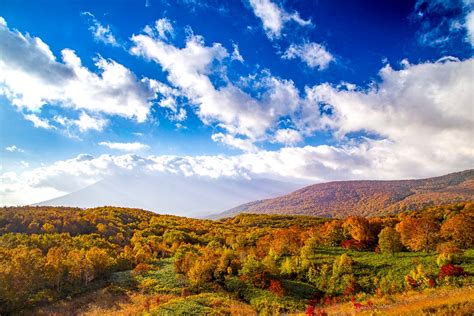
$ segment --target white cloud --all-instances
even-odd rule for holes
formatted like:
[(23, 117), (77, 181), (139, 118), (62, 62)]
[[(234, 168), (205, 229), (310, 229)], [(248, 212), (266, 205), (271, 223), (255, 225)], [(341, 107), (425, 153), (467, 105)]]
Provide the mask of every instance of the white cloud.
[(420, 44), (430, 46), (444, 46), (461, 36), (474, 48), (474, 2), (471, 0), (458, 1), (444, 0), (433, 0), (429, 1), (419, 0), (415, 3), (413, 18), (419, 21), (420, 25), (420, 29), (418, 32)]
[(232, 45), (233, 47), (233, 51), (231, 56), (231, 60), (233, 60), (238, 61), (242, 63), (244, 62), (244, 58), (243, 57), (240, 53), (239, 48), (237, 44), (233, 43)]
[(239, 149), (246, 152), (254, 152), (258, 151), (258, 149), (253, 143), (250, 139), (245, 139), (233, 136), (228, 134), (218, 133), (212, 135), (212, 140), (216, 142), (220, 142), (232, 147)]
[(117, 175), (125, 175), (138, 177), (142, 174), (151, 175), (155, 173), (167, 172), (189, 176), (197, 176), (213, 178), (225, 177), (248, 178), (270, 178), (291, 181), (295, 179), (305, 180), (313, 182), (333, 180), (362, 179), (402, 179), (435, 176), (464, 169), (472, 168), (472, 153), (470, 160), (452, 161), (448, 164), (426, 163), (426, 158), (431, 159), (428, 154), (418, 157), (419, 152), (399, 151), (395, 142), (388, 140), (376, 140), (366, 139), (359, 143), (351, 143), (341, 146), (330, 146), (326, 145), (282, 148), (276, 151), (260, 151), (233, 156), (218, 155), (214, 156), (153, 156), (143, 157), (133, 154), (115, 156), (103, 155), (96, 157), (88, 155), (80, 155), (75, 158), (56, 162), (51, 165), (18, 173), (10, 172), (0, 174), (0, 199), (4, 205), (12, 205), (34, 203), (54, 198), (75, 191), (92, 184), (108, 176)]
[(466, 15), (465, 20), (465, 26), (467, 34), (467, 38), (471, 45), (472, 46), (474, 47), (474, 11), (472, 11)]
[(146, 150), (150, 148), (149, 146), (138, 142), (127, 143), (111, 142), (100, 142), (99, 145), (109, 147), (107, 148), (123, 151), (135, 152), (137, 151)]
[(18, 152), (22, 153), (26, 152), (24, 150), (20, 148), (15, 145), (10, 145), (12, 146), (5, 147), (5, 150), (11, 152)]
[(120, 46), (120, 45), (113, 34), (109, 25), (104, 25), (99, 22), (92, 13), (88, 12), (83, 12), (82, 15), (89, 17), (90, 21), (90, 25), (89, 29), (92, 33), (94, 37), (94, 39), (105, 44), (113, 46)]
[(187, 113), (185, 109), (184, 108), (180, 108), (178, 111), (173, 114), (168, 115), (168, 118), (172, 121), (182, 122), (182, 121), (186, 120), (187, 116)]
[(135, 45), (131, 49), (132, 54), (139, 55), (156, 62), (168, 73), (168, 81), (194, 104), (197, 105), (197, 114), (205, 124), (216, 124), (234, 137), (238, 135), (244, 136), (252, 141), (267, 139), (267, 132), (281, 116), (288, 115), (296, 110), (298, 102), (298, 92), (292, 81), (275, 78), (268, 73), (264, 73), (255, 84), (261, 92), (258, 99), (251, 96), (235, 85), (227, 81), (219, 88), (215, 87), (210, 78), (211, 73), (218, 73), (219, 69), (214, 69), (230, 55), (220, 43), (215, 43), (211, 46), (205, 46), (203, 38), (193, 35), (188, 38), (184, 48), (179, 48), (165, 42), (159, 38), (144, 34), (131, 37)]
[(324, 46), (313, 42), (309, 43), (305, 43), (300, 45), (292, 44), (290, 46), (285, 52), (282, 56), (283, 59), (291, 59), (300, 58), (304, 62), (311, 68), (317, 68), (321, 70), (327, 68), (330, 63), (334, 61), (334, 57), (326, 50)]
[(56, 129), (56, 127), (51, 125), (48, 119), (38, 117), (36, 114), (26, 114), (25, 113), (24, 118), (33, 123), (34, 127), (38, 128), (51, 129)]
[[(415, 172), (419, 168), (438, 170), (465, 168), (474, 165), (474, 152), (472, 148), (472, 136), (474, 132), (474, 109), (473, 105), (474, 93), (472, 89), (472, 70), (474, 66), (474, 59), (461, 61), (451, 58), (444, 58), (437, 62), (430, 62), (414, 65), (405, 62), (403, 70), (395, 70), (388, 65), (380, 71), (381, 82), (373, 82), (367, 90), (349, 90), (332, 86), (326, 83), (307, 89), (306, 105), (302, 111), (303, 120), (298, 121), (300, 129), (310, 133), (317, 130), (326, 129), (331, 131), (342, 140), (349, 133), (367, 132), (385, 139), (389, 142), (385, 149), (393, 156), (393, 168)], [(318, 106), (322, 106), (325, 114), (319, 115), (313, 110)]]
[(20, 161), (21, 166), (24, 168), (29, 168), (29, 163), (25, 161)]
[(72, 127), (77, 127), (80, 132), (85, 132), (91, 130), (102, 131), (107, 124), (109, 122), (105, 119), (97, 117), (93, 117), (82, 111), (79, 116), (77, 120), (67, 118), (59, 115), (54, 117), (54, 121), (61, 125), (69, 128)]
[(279, 38), (285, 23), (292, 21), (297, 23), (302, 26), (311, 25), (311, 20), (304, 20), (300, 17), (298, 12), (289, 13), (271, 1), (269, 0), (249, 0), (250, 4), (252, 8), (254, 14), (262, 21), (263, 27), (267, 35), (270, 39)]
[(159, 37), (164, 40), (168, 40), (168, 36), (174, 37), (174, 30), (172, 25), (169, 19), (165, 18), (164, 18), (157, 20), (155, 23), (155, 27)]
[(303, 137), (302, 136), (297, 130), (291, 129), (280, 129), (275, 132), (275, 141), (286, 145), (293, 145), (303, 141)]
[(0, 93), (9, 99), (14, 106), (31, 111), (39, 111), (43, 105), (48, 104), (98, 113), (120, 116), (142, 122), (146, 120), (153, 100), (157, 97), (156, 92), (151, 86), (150, 79), (146, 78), (138, 80), (130, 70), (112, 60), (105, 59), (99, 56), (95, 64), (101, 74), (97, 74), (82, 66), (80, 58), (70, 49), (62, 49), (62, 62), (58, 62), (48, 46), (41, 39), (9, 29), (3, 23), (0, 27)]

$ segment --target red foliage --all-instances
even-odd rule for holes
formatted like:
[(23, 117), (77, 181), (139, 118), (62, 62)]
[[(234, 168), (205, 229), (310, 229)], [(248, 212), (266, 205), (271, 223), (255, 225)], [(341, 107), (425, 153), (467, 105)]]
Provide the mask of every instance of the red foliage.
[(328, 315), (325, 311), (320, 308), (319, 307), (316, 311), (316, 316), (328, 316)]
[(351, 281), (346, 285), (346, 286), (343, 292), (343, 293), (345, 296), (355, 294), (355, 293), (357, 289), (357, 284), (355, 282)]
[(281, 283), (281, 281), (277, 280), (270, 280), (270, 285), (268, 289), (276, 295), (280, 297), (282, 297), (284, 294), (284, 289)]
[(459, 266), (456, 266), (452, 264), (446, 264), (442, 266), (438, 275), (439, 279), (442, 279), (446, 277), (455, 276), (461, 276), (465, 275), (465, 272), (463, 268)]
[(404, 277), (406, 278), (405, 279), (407, 283), (411, 288), (415, 288), (419, 286), (418, 282), (412, 277), (408, 275)]
[(356, 310), (356, 311), (360, 311), (362, 309), (363, 305), (360, 303), (353, 303), (354, 307)]
[(330, 305), (331, 303), (331, 298), (330, 297), (326, 297), (324, 301), (325, 306), (326, 305)]
[(345, 240), (341, 242), (341, 247), (345, 249), (357, 250), (359, 251), (364, 249), (367, 248), (367, 243), (362, 241), (358, 241), (353, 239), (349, 240)]
[(431, 277), (428, 282), (428, 286), (432, 288), (436, 286), (436, 283), (435, 282)]

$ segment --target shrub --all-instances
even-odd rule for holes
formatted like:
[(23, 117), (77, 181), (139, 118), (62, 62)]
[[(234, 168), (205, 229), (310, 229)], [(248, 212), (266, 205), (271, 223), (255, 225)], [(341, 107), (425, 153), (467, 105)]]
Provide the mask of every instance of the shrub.
[(350, 256), (346, 254), (342, 254), (340, 257), (336, 258), (336, 259), (333, 265), (333, 276), (339, 276), (344, 274), (348, 274), (352, 273), (352, 267), (354, 264), (354, 262)]
[(133, 273), (136, 275), (142, 275), (146, 273), (154, 268), (152, 265), (144, 263), (140, 263), (133, 269)]
[(282, 297), (284, 294), (284, 289), (281, 283), (281, 281), (277, 280), (270, 280), (270, 285), (268, 289), (269, 290), (276, 295), (280, 297)]
[(456, 266), (452, 264), (446, 264), (442, 266), (439, 272), (438, 277), (439, 279), (443, 279), (446, 277), (456, 277), (465, 275), (465, 273), (464, 268), (460, 267), (461, 266)]

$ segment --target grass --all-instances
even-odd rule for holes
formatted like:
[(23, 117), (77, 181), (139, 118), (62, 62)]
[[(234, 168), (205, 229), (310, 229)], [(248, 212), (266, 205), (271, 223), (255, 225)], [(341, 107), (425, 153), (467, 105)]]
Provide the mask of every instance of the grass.
[(178, 274), (174, 271), (173, 258), (167, 258), (159, 261), (155, 264), (157, 269), (149, 271), (143, 275), (136, 276), (136, 280), (138, 281), (139, 285), (142, 289), (151, 293), (157, 293), (180, 294), (183, 288), (186, 288), (189, 284), (186, 278), (182, 275)]
[[(467, 287), (465, 288), (454, 288), (431, 289), (420, 292), (409, 292), (379, 299), (375, 298), (372, 300), (374, 305), (371, 309), (365, 304), (356, 315), (472, 315), (474, 312), (474, 287)], [(324, 308), (328, 315), (353, 315), (356, 311), (352, 303), (346, 303)]]
[(202, 293), (204, 294), (193, 295), (186, 297), (177, 298), (169, 301), (146, 314), (146, 315), (161, 316), (184, 315), (256, 315), (255, 311), (249, 306), (241, 302), (237, 301), (222, 293)]

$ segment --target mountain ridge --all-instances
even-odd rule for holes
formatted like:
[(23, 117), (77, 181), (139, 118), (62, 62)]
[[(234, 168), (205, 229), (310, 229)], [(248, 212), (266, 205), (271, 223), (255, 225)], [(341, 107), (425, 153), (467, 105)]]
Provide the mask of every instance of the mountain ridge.
[(258, 200), (239, 205), (215, 217), (227, 217), (242, 213), (270, 214), (307, 215), (330, 217), (345, 217), (351, 215), (370, 217), (375, 215), (399, 213), (406, 210), (417, 209), (421, 207), (440, 204), (474, 200), (474, 169), (466, 170), (432, 178), (400, 180), (360, 180), (334, 181), (310, 185), (285, 195), (274, 198)]

